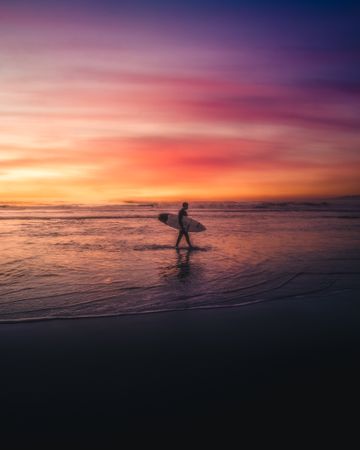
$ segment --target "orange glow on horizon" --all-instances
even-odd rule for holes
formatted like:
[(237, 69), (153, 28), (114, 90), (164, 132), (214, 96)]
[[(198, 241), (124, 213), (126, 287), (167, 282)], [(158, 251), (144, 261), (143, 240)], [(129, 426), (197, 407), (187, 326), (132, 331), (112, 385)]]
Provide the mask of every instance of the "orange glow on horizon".
[[(0, 31), (0, 54), (4, 67), (0, 74), (0, 203), (28, 201), (99, 203), (117, 200), (249, 200), (327, 197), (360, 193), (359, 115), (356, 91), (349, 95), (348, 86), (333, 82), (322, 84), (312, 78), (314, 60), (300, 61), (299, 75), (281, 72), (266, 52), (261, 54), (256, 40), (245, 45), (239, 38), (237, 49), (212, 41), (212, 45), (178, 36), (169, 41), (144, 20), (137, 23), (136, 32), (125, 16), (122, 28), (109, 17), (103, 23), (94, 16), (88, 22), (74, 23), (62, 17), (53, 27), (46, 15), (38, 16), (30, 10), (26, 13), (8, 7), (9, 20)], [(294, 55), (271, 54), (294, 62)]]

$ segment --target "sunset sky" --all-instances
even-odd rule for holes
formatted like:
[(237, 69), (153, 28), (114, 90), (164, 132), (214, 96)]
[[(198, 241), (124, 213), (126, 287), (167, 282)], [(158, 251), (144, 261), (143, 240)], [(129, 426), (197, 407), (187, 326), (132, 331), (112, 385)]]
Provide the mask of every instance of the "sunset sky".
[(0, 0), (0, 202), (13, 201), (50, 202), (55, 201), (95, 203), (127, 200), (308, 198), (355, 194), (360, 194), (360, 42), (359, 9), (354, 2), (308, 1), (189, 1), (33, 0)]

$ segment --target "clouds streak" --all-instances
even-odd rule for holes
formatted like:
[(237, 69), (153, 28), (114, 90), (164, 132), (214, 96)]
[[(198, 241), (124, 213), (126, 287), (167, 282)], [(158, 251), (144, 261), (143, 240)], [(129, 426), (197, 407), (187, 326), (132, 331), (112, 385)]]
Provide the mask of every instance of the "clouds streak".
[[(193, 193), (199, 196), (223, 196), (227, 198), (260, 197), (271, 190), (274, 196), (333, 194), (344, 194), (358, 191), (360, 187), (356, 172), (359, 168), (360, 90), (355, 59), (360, 47), (351, 19), (345, 15), (340, 19), (331, 10), (317, 31), (315, 17), (308, 23), (308, 34), (301, 35), (301, 25), (306, 16), (299, 16), (299, 23), (291, 27), (293, 16), (268, 17), (250, 8), (246, 14), (230, 16), (224, 8), (221, 21), (209, 16), (203, 20), (184, 14), (177, 18), (167, 13), (149, 18), (130, 10), (107, 15), (105, 9), (98, 17), (90, 7), (79, 22), (67, 20), (67, 9), (54, 21), (44, 9), (37, 17), (23, 4), (5, 9), (6, 26), (0, 31), (0, 55), (4, 64), (0, 73), (0, 194), (6, 195), (11, 179), (13, 195), (39, 196), (39, 185), (46, 184), (50, 196), (88, 201), (97, 191), (102, 200), (131, 192), (142, 197), (179, 197)], [(346, 39), (346, 24), (353, 39)], [(67, 188), (59, 186), (59, 180), (68, 184)]]

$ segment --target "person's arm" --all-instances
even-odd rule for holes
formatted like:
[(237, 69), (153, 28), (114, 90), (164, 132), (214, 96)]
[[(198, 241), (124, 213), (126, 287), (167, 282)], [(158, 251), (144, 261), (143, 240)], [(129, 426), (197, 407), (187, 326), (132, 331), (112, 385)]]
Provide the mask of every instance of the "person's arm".
[(181, 231), (185, 232), (185, 230), (183, 222), (183, 218), (185, 214), (184, 213), (182, 210), (180, 210), (178, 215), (178, 219), (181, 230)]

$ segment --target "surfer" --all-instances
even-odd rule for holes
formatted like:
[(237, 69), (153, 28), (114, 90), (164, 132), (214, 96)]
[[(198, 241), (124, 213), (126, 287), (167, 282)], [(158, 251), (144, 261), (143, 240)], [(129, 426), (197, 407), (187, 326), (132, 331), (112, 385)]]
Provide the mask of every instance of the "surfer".
[(178, 215), (178, 219), (180, 227), (180, 229), (176, 244), (177, 249), (183, 236), (185, 236), (187, 242), (190, 249), (194, 248), (193, 247), (190, 241), (189, 233), (186, 231), (184, 226), (183, 221), (184, 216), (187, 216), (187, 210), (189, 206), (187, 202), (184, 202), (181, 209), (179, 211)]

